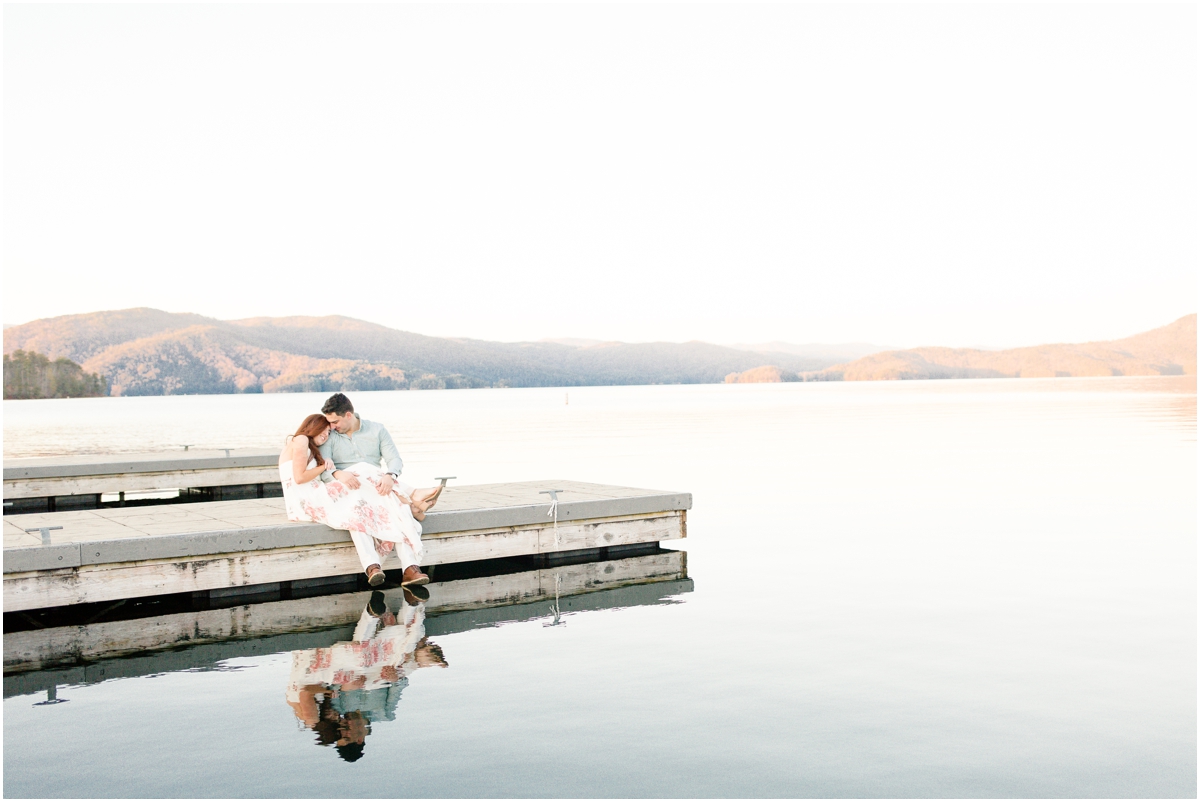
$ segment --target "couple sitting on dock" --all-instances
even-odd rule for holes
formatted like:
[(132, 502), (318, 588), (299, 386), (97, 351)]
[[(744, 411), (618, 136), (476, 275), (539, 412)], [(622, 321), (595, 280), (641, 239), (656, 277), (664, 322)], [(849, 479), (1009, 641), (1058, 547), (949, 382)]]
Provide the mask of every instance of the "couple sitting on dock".
[(386, 578), (381, 565), (394, 548), (403, 569), (401, 584), (406, 587), (426, 584), (430, 579), (421, 569), (421, 519), (438, 498), (442, 487), (417, 489), (398, 480), (403, 464), (394, 442), (383, 425), (360, 419), (346, 395), (337, 392), (326, 401), (320, 414), (309, 415), (286, 443), (278, 459), (288, 520), (320, 522), (336, 529), (348, 530), (370, 585), (379, 586)]

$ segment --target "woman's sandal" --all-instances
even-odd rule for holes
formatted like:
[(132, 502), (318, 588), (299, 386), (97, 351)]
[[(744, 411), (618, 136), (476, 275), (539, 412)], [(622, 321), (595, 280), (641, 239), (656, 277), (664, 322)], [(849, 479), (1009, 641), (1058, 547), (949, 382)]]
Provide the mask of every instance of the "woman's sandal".
[(445, 488), (445, 485), (440, 485), (434, 489), (434, 492), (422, 500), (422, 503), (426, 505), (424, 511), (426, 512), (435, 505), (442, 492)]
[(410, 506), (414, 518), (418, 521), (423, 521), (426, 513), (435, 505), (445, 485), (442, 485), (435, 488), (431, 494), (420, 500), (410, 502)]

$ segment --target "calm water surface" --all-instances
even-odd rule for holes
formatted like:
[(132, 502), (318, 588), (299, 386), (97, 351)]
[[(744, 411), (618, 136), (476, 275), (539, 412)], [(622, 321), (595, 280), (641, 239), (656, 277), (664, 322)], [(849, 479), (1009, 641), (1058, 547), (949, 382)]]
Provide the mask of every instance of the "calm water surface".
[[(361, 414), (387, 424), (402, 449), (409, 481), (453, 473), (461, 484), (556, 477), (693, 492), (686, 550), (694, 590), (663, 601), (567, 614), (564, 626), (548, 627), (548, 616), (434, 636), (450, 667), (413, 671), (390, 719), (375, 717), (360, 760), (349, 763), (302, 725), (284, 697), (293, 660), (290, 651), (220, 661), (210, 670), (172, 671), (57, 689), (66, 704), (40, 705), (44, 692), (4, 699), (4, 792), (6, 796), (385, 796), (1192, 797), (1196, 796), (1196, 401), (1194, 377), (1163, 378), (544, 389), (351, 394)], [(212, 447), (274, 447), (324, 394), (100, 399), (4, 403), (4, 456), (169, 449), (183, 443)]]

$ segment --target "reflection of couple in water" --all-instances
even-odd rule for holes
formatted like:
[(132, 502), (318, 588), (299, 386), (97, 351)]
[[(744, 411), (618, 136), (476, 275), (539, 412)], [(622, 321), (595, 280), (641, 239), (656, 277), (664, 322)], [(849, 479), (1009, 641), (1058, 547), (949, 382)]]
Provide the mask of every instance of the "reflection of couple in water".
[(398, 611), (389, 610), (383, 592), (373, 592), (355, 630), (352, 641), (339, 643), (329, 647), (294, 652), (286, 699), (303, 726), (316, 732), (318, 745), (334, 745), (341, 757), (351, 763), (361, 758), (372, 721), (394, 720), (397, 703), (410, 675), (418, 668), (448, 665), (439, 648), (424, 637), (424, 606), (421, 602), (428, 592), (418, 587), (403, 590), (404, 598)]
[(417, 489), (399, 480), (403, 464), (391, 436), (382, 425), (359, 418), (347, 396), (337, 392), (326, 401), (321, 413), (306, 417), (294, 435), (288, 438), (278, 460), (288, 520), (322, 522), (333, 528), (348, 530), (371, 587), (385, 582), (382, 563), (394, 548), (403, 569), (402, 586), (422, 585), (430, 581), (420, 568), (422, 553), (420, 520), (436, 502), (442, 487)]

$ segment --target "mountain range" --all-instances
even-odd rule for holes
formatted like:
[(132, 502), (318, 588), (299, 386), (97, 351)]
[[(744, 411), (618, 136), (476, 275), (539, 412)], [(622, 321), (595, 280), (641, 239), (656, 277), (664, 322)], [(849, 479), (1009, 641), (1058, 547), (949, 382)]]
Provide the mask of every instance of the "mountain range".
[(193, 314), (137, 308), (37, 320), (3, 330), (5, 354), (18, 349), (40, 353), (52, 359), (64, 357), (108, 378), (112, 395), (135, 395), (395, 389), (693, 383), (721, 382), (726, 374), (771, 362), (793, 372), (821, 370), (845, 358), (837, 350), (826, 355), (751, 352), (700, 342), (635, 344), (587, 341), (502, 343), (478, 340), (429, 337), (341, 316), (264, 318), (224, 321)]
[(3, 329), (5, 354), (19, 349), (74, 361), (88, 372), (106, 376), (111, 395), (136, 395), (602, 385), (701, 383), (729, 381), (771, 381), (1121, 375), (1195, 374), (1196, 357), (1196, 315), (1190, 315), (1160, 329), (1116, 341), (992, 351), (940, 348), (885, 350), (861, 343), (824, 346), (781, 343), (729, 347), (704, 343), (628, 343), (573, 339), (510, 343), (424, 336), (342, 316), (261, 318), (225, 321), (194, 314), (139, 308), (43, 319)]
[(807, 380), (866, 380), (1128, 376), (1196, 374), (1197, 315), (1191, 314), (1163, 327), (1122, 339), (1074, 344), (1055, 344), (1003, 350), (958, 349), (930, 347), (876, 353), (803, 376)]

